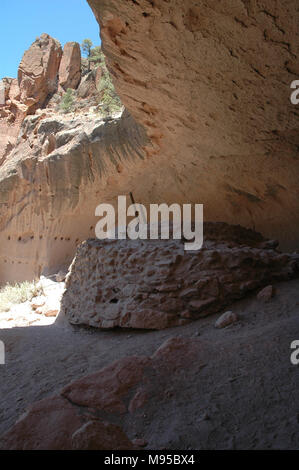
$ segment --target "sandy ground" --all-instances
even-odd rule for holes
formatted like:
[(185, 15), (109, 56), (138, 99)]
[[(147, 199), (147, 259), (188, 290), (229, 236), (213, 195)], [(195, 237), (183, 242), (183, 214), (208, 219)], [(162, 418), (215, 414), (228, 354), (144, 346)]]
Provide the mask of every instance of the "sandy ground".
[[(74, 379), (97, 370), (121, 357), (134, 354), (151, 355), (168, 337), (180, 335), (186, 337), (199, 336), (207, 347), (198, 359), (204, 366), (198, 373), (195, 363), (184, 370), (176, 383), (175, 404), (171, 409), (153, 400), (151, 415), (142, 417), (133, 425), (137, 436), (141, 436), (148, 441), (148, 448), (189, 449), (266, 449), (271, 448), (298, 449), (299, 445), (299, 367), (290, 363), (290, 345), (293, 340), (299, 340), (299, 280), (276, 284), (277, 294), (270, 302), (264, 303), (256, 299), (255, 295), (232, 305), (230, 309), (239, 314), (241, 321), (224, 329), (215, 329), (214, 325), (219, 313), (182, 327), (153, 332), (116, 330), (106, 332), (70, 326), (58, 321), (52, 325), (5, 328), (0, 329), (0, 338), (6, 345), (6, 365), (0, 367), (0, 434), (6, 431), (26, 409), (33, 402), (49, 396)], [(132, 423), (128, 421), (126, 425), (128, 433)]]

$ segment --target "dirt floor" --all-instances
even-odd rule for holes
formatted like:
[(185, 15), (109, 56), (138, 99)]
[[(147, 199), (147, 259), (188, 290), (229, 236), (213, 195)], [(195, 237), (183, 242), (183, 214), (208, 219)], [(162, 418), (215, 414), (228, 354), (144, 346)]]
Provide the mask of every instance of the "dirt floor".
[[(299, 365), (291, 365), (291, 341), (299, 340), (299, 280), (276, 284), (277, 295), (267, 303), (257, 300), (256, 295), (234, 304), (229, 308), (240, 315), (240, 321), (224, 329), (215, 329), (214, 324), (220, 314), (213, 315), (184, 326), (161, 331), (100, 331), (75, 327), (59, 321), (51, 325), (4, 329), (0, 329), (0, 338), (6, 345), (6, 365), (0, 367), (0, 435), (9, 429), (31, 403), (51, 395), (76, 378), (98, 370), (119, 358), (131, 355), (150, 355), (167, 339), (174, 336), (197, 337), (207, 346), (202, 348), (198, 362), (202, 367), (192, 364), (184, 369), (175, 381), (174, 400), (165, 404), (153, 401), (149, 413), (141, 416), (134, 422), (135, 436), (144, 438), (148, 443), (147, 449), (271, 449), (299, 449)], [(129, 418), (125, 424), (125, 430), (130, 434), (131, 423)]]

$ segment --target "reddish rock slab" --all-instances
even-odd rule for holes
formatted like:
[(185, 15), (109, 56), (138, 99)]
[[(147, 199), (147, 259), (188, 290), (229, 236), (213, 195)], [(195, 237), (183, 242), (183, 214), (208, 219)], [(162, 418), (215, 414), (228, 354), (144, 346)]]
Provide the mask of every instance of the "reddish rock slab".
[(130, 441), (120, 426), (97, 420), (91, 420), (86, 423), (72, 435), (72, 448), (75, 450), (132, 450), (136, 449), (135, 445)]
[(76, 42), (69, 42), (65, 44), (61, 61), (59, 71), (59, 82), (60, 86), (66, 90), (69, 88), (73, 89), (77, 88), (81, 80), (81, 54), (80, 45)]
[(130, 389), (141, 381), (145, 368), (150, 362), (148, 358), (144, 357), (127, 357), (119, 360), (96, 373), (82, 378), (72, 383), (64, 388), (61, 393), (62, 395), (73, 403), (79, 406), (83, 406), (116, 413), (125, 413), (127, 409), (124, 400)]
[[(132, 443), (127, 434), (136, 436), (134, 425), (135, 413), (143, 412), (144, 406), (150, 406), (153, 410), (158, 406), (161, 400), (171, 400), (172, 395), (169, 391), (175, 378), (180, 377), (180, 372), (192, 364), (200, 365), (199, 357), (201, 348), (206, 347), (201, 341), (189, 338), (171, 337), (150, 357), (140, 357), (134, 356), (123, 358), (95, 373), (81, 378), (71, 383), (62, 390), (60, 396), (56, 395), (36, 403), (19, 420), (0, 440), (0, 449), (41, 450), (62, 450), (66, 449), (89, 450), (129, 450), (146, 445), (145, 440), (137, 440)], [(121, 424), (129, 416), (134, 418), (126, 426), (126, 434)], [(183, 374), (181, 380), (185, 380), (185, 374)], [(118, 421), (117, 425), (109, 421)]]
[(60, 42), (46, 34), (42, 34), (31, 46), (24, 54), (18, 70), (18, 80), (21, 96), (20, 101), (29, 107), (31, 113), (35, 111), (38, 107), (42, 107), (50, 96), (57, 91), (58, 85), (58, 74), (62, 53)]
[(4, 437), (0, 440), (0, 449), (11, 450), (68, 450), (72, 448), (71, 436), (77, 429), (81, 427), (84, 421), (79, 414), (79, 409), (74, 407), (66, 400), (59, 396), (55, 396), (35, 403), (19, 420)]

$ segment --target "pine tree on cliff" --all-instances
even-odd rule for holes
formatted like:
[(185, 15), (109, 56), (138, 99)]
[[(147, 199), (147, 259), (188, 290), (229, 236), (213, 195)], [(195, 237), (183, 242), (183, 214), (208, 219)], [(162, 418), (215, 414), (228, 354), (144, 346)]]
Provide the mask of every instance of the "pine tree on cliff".
[(91, 40), (89, 39), (84, 39), (81, 45), (82, 53), (87, 58), (88, 64), (88, 73), (90, 70), (90, 61), (92, 48), (93, 44)]

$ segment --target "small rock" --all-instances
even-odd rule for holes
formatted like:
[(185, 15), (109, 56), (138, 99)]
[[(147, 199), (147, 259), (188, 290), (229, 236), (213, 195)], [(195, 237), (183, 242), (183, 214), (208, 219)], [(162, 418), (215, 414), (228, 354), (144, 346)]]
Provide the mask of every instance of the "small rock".
[(238, 321), (238, 317), (237, 314), (231, 311), (227, 311), (219, 317), (215, 323), (215, 327), (218, 328), (223, 328)]
[(275, 294), (275, 290), (273, 286), (271, 285), (269, 285), (262, 289), (257, 295), (257, 299), (266, 302), (273, 298)]
[(44, 315), (44, 316), (49, 317), (56, 317), (58, 315), (59, 311), (60, 310), (49, 310), (45, 312)]
[(46, 299), (44, 296), (36, 296), (38, 297), (34, 297), (31, 301), (31, 306), (33, 310), (39, 309), (45, 305)]

